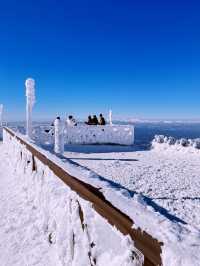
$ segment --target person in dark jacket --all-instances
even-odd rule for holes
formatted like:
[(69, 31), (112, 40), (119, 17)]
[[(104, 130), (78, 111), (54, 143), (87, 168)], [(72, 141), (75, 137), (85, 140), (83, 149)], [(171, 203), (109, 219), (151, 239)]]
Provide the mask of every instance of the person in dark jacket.
[(92, 125), (98, 125), (98, 120), (96, 115), (94, 115), (92, 119)]
[(105, 119), (101, 113), (99, 116), (99, 125), (105, 125), (106, 123)]
[(92, 118), (89, 114), (88, 119), (88, 121), (84, 123), (86, 124), (89, 125), (91, 125), (93, 124)]

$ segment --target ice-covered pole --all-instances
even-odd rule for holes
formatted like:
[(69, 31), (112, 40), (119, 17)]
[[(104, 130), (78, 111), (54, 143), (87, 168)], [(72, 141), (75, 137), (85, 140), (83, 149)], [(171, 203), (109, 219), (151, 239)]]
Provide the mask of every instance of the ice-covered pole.
[(3, 104), (0, 104), (0, 126), (4, 125), (3, 124)]
[(112, 126), (113, 125), (112, 120), (112, 110), (109, 110), (109, 124)]
[(35, 103), (35, 83), (34, 79), (30, 78), (28, 78), (25, 83), (26, 89), (26, 95), (27, 99), (26, 106), (26, 133), (29, 138), (33, 137), (32, 136), (32, 110)]
[(61, 117), (57, 117), (54, 122), (55, 134), (55, 138), (54, 149), (55, 153), (59, 154), (63, 154), (64, 150), (64, 143), (63, 128), (63, 124), (60, 118)]

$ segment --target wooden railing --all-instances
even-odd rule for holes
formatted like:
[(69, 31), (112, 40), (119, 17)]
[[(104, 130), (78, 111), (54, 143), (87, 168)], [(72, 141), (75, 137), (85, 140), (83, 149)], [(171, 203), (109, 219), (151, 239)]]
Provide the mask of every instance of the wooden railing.
[(6, 127), (3, 129), (12, 137), (16, 137), (19, 142), (24, 145), (28, 151), (32, 153), (33, 167), (32, 171), (37, 171), (37, 166), (35, 161), (35, 157), (36, 158), (51, 169), (55, 175), (61, 179), (61, 180), (81, 197), (86, 200), (92, 203), (93, 207), (97, 213), (103, 217), (113, 226), (114, 226), (125, 235), (129, 235), (134, 240), (135, 246), (144, 256), (144, 266), (162, 265), (161, 256), (161, 249), (162, 243), (155, 239), (144, 231), (140, 229), (134, 229), (133, 226), (134, 222), (129, 217), (114, 206), (110, 203), (98, 189), (88, 184), (81, 181), (76, 177), (70, 175), (58, 165), (54, 162), (48, 158), (29, 143), (28, 143), (22, 138), (14, 133), (13, 131)]

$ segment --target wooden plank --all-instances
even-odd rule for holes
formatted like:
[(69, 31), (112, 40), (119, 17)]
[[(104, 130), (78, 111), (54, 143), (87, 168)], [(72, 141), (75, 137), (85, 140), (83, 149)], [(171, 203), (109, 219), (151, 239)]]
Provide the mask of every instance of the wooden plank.
[(133, 229), (132, 227), (134, 222), (127, 215), (123, 213), (109, 202), (105, 198), (103, 194), (96, 188), (88, 184), (81, 181), (77, 178), (70, 175), (64, 170), (54, 162), (49, 159), (30, 144), (18, 136), (13, 131), (8, 128), (3, 127), (5, 131), (9, 133), (12, 137), (16, 137), (21, 144), (25, 145), (27, 149), (32, 153), (33, 165), (34, 165), (33, 170), (36, 170), (37, 168), (34, 158), (35, 157), (50, 168), (56, 176), (60, 178), (61, 180), (81, 197), (86, 200), (91, 202), (93, 204), (93, 208), (113, 226), (114, 226), (125, 235), (130, 235), (134, 242), (137, 249), (141, 251), (145, 258), (144, 266), (162, 265), (161, 258), (161, 247), (163, 244), (158, 241), (148, 234), (140, 229)]

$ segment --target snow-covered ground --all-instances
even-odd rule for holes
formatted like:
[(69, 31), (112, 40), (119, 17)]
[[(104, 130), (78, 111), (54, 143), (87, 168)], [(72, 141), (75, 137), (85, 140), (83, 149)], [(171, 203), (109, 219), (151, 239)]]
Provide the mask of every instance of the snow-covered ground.
[[(130, 237), (123, 235), (113, 227), (103, 218), (95, 212), (90, 203), (82, 199), (74, 192), (73, 192), (43, 164), (36, 160), (37, 172), (32, 172), (31, 160), (32, 156), (22, 145), (15, 146), (13, 142), (10, 146), (0, 144), (0, 234), (0, 266), (85, 266), (94, 265), (95, 259), (99, 266), (109, 265), (116, 266), (142, 266), (143, 256), (139, 251), (134, 248), (134, 244)], [(83, 223), (82, 225), (79, 213), (79, 208), (81, 208), (83, 213)], [(133, 252), (138, 255), (133, 260)]]
[[(138, 151), (137, 147), (107, 146), (66, 146), (65, 156), (70, 159), (90, 169), (72, 164), (66, 159), (61, 160), (53, 154), (35, 146), (39, 150), (46, 156), (55, 162), (70, 174), (89, 184), (99, 188), (104, 195), (112, 204), (130, 217), (134, 222), (134, 227), (139, 227), (163, 243), (162, 252), (163, 265), (172, 266), (199, 266), (199, 252), (200, 242), (198, 198), (199, 184), (198, 178), (199, 172), (199, 160), (200, 150), (190, 147), (172, 146), (163, 144), (155, 146), (154, 150)], [(31, 160), (32, 156), (21, 144), (5, 135), (5, 145), (0, 146), (0, 177), (2, 181), (0, 191), (1, 198), (0, 211), (1, 218), (0, 227), (0, 234), (2, 242), (0, 246), (0, 260), (5, 266), (18, 265), (49, 265), (66, 265), (83, 266), (87, 264), (69, 264), (66, 249), (71, 233), (65, 229), (66, 220), (70, 221), (72, 228), (79, 228), (78, 235), (80, 235), (80, 224), (71, 221), (71, 217), (75, 217), (77, 212), (68, 212), (66, 208), (67, 198), (74, 197), (74, 202), (77, 202), (77, 195), (72, 194), (66, 186), (47, 168), (36, 160), (37, 172), (32, 172), (32, 166), (26, 162)], [(78, 200), (89, 211), (86, 217), (96, 215), (92, 213), (88, 203), (83, 203), (79, 196)], [(119, 184), (137, 193), (132, 197), (127, 191), (120, 188)], [(94, 225), (92, 217), (91, 229), (94, 233), (99, 226)], [(105, 263), (104, 249), (101, 249), (103, 261)], [(122, 252), (121, 260), (126, 259), (126, 254)], [(83, 247), (79, 250), (84, 251), (84, 243), (80, 242)], [(136, 194), (141, 192), (146, 198)], [(99, 238), (96, 234), (95, 243)], [(111, 252), (112, 256), (115, 257), (115, 253)], [(122, 244), (122, 250), (126, 247)], [(109, 265), (104, 263), (98, 265)], [(106, 260), (110, 259), (107, 255)], [(111, 251), (113, 247), (111, 242)], [(104, 236), (103, 232), (100, 236)]]
[(38, 213), (38, 211), (34, 206), (33, 202), (29, 200), (26, 189), (20, 181), (21, 179), (17, 173), (11, 166), (9, 157), (6, 154), (6, 150), (4, 149), (2, 144), (0, 144), (0, 217), (0, 266), (25, 266), (30, 265), (45, 266), (43, 265), (53, 266), (57, 265), (55, 259), (54, 253), (41, 228), (38, 224), (40, 224)]
[(66, 151), (65, 156), (82, 165), (87, 167), (103, 177), (113, 181), (133, 191), (139, 192), (146, 196), (154, 202), (165, 209), (170, 213), (183, 221), (199, 228), (200, 228), (200, 198), (199, 194), (200, 188), (200, 154), (199, 150), (189, 151), (189, 148), (183, 148), (179, 151), (171, 148), (167, 149), (156, 149), (145, 151), (137, 151), (121, 147), (87, 147), (77, 147), (68, 147), (72, 151)]

